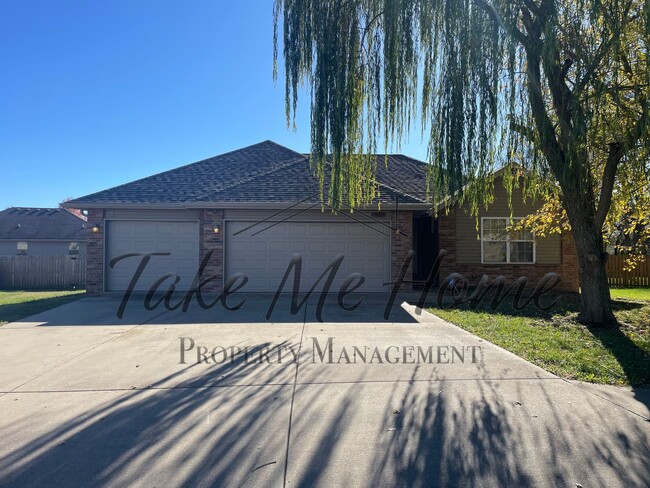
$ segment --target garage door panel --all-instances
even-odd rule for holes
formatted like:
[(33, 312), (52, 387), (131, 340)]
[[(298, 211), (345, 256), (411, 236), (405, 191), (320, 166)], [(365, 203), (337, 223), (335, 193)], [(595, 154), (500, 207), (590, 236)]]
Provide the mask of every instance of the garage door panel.
[(178, 227), (171, 223), (157, 223), (156, 226), (156, 232), (158, 236), (166, 235), (170, 236), (174, 234), (174, 231), (179, 228)]
[(135, 252), (153, 252), (157, 250), (153, 248), (154, 244), (151, 240), (147, 240), (145, 241), (135, 241), (133, 244), (133, 248)]
[[(272, 292), (276, 290), (294, 254), (302, 256), (301, 286), (303, 290), (309, 289), (337, 255), (343, 253), (344, 257), (332, 288), (335, 291), (350, 273), (362, 273), (366, 278), (364, 291), (387, 291), (383, 284), (390, 279), (389, 255), (390, 251), (390, 234), (382, 230), (383, 226), (377, 223), (365, 224), (345, 222), (282, 222), (256, 235), (263, 227), (258, 225), (244, 231), (252, 223), (231, 221), (226, 223), (226, 276), (244, 272), (250, 280), (244, 288), (248, 291)], [(292, 284), (291, 280), (284, 290), (290, 290)]]
[(366, 243), (364, 242), (349, 242), (348, 245), (348, 252), (353, 253), (364, 253), (366, 248)]
[(368, 248), (368, 252), (372, 253), (379, 252), (383, 252), (385, 247), (383, 243), (378, 243), (370, 242), (367, 244)]
[(262, 242), (256, 241), (257, 242), (252, 242), (250, 246), (250, 251), (255, 252), (266, 252), (267, 248), (267, 244), (266, 242)]
[[(199, 263), (198, 222), (170, 221), (108, 221), (106, 238), (107, 260), (129, 253), (169, 253), (169, 256), (152, 256), (136, 287), (136, 291), (147, 291), (158, 278), (170, 273), (180, 276), (181, 280), (176, 288), (186, 289), (191, 285)], [(127, 288), (141, 260), (136, 256), (119, 261), (112, 270), (107, 265), (107, 291), (121, 291)], [(164, 282), (170, 284), (175, 280), (169, 279)]]
[(303, 236), (307, 235), (307, 224), (297, 223), (292, 224), (294, 225), (285, 224), (285, 228), (289, 229), (288, 230), (288, 234), (295, 236)]
[(330, 251), (336, 253), (340, 253), (345, 252), (345, 242), (333, 242), (331, 243), (330, 244)]
[(123, 226), (126, 233), (132, 234), (136, 236), (144, 236), (148, 237), (155, 233), (154, 224), (146, 222), (142, 223), (142, 225), (138, 225), (134, 222), (129, 222)]
[(196, 249), (196, 242), (185, 241), (181, 241), (178, 245), (178, 250), (183, 253), (191, 253), (195, 251)]
[(327, 225), (323, 224), (313, 223), (315, 224), (311, 224), (308, 228), (309, 235), (313, 237), (313, 236), (317, 236), (321, 237), (327, 235), (328, 231)]
[(366, 234), (366, 229), (358, 225), (354, 225), (348, 224), (347, 229), (347, 235), (352, 236), (362, 236)]
[(335, 226), (329, 226), (328, 229), (328, 233), (329, 235), (338, 236), (344, 236), (346, 232), (346, 224), (339, 224)]
[(269, 269), (272, 271), (285, 271), (288, 266), (290, 258), (288, 259), (271, 259), (269, 262)]
[[(288, 244), (289, 251), (294, 252), (298, 252), (298, 253), (306, 251), (306, 242), (298, 241), (289, 241)], [(284, 237), (286, 240), (286, 235)]]
[(326, 242), (322, 241), (316, 241), (314, 242), (309, 242), (309, 250), (312, 252), (320, 252), (322, 253), (326, 251), (327, 247), (328, 247)]

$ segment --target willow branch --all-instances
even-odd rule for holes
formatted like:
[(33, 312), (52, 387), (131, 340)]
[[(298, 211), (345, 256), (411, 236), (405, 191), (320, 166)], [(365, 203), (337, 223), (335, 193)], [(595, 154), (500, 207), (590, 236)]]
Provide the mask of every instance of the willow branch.
[(473, 0), (473, 3), (482, 10), (506, 32), (509, 34), (524, 47), (528, 45), (528, 38), (515, 26), (508, 26), (506, 24), (501, 16), (493, 6), (489, 4), (484, 0)]
[(535, 144), (535, 134), (534, 130), (527, 126), (515, 120), (511, 119), (510, 122), (510, 129), (515, 132), (525, 137), (531, 144)]

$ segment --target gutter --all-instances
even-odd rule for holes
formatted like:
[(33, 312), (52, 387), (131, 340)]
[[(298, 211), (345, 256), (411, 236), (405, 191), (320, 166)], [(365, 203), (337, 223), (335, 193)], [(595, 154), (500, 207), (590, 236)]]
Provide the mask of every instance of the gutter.
[[(283, 209), (289, 206), (293, 209), (304, 209), (312, 207), (317, 202), (305, 203), (296, 205), (294, 202), (231, 202), (187, 203), (169, 204), (127, 203), (108, 203), (95, 202), (91, 203), (73, 202), (65, 202), (65, 206), (71, 203), (70, 208), (80, 208), (84, 210), (97, 209), (124, 209), (153, 210), (187, 210), (210, 209)], [(407, 210), (431, 210), (431, 205), (424, 203), (402, 203), (399, 204), (399, 208)], [(394, 210), (397, 206), (393, 203), (383, 203), (381, 207), (375, 206), (358, 208), (358, 210), (373, 211)]]

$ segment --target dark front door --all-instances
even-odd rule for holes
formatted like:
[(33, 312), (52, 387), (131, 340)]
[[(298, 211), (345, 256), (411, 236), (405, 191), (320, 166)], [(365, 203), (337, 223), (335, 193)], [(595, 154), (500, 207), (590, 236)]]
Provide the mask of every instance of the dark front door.
[[(414, 248), (415, 254), (413, 267), (415, 286), (423, 286), (426, 281), (433, 266), (438, 253), (439, 243), (437, 220), (427, 213), (414, 215), (413, 222)], [(436, 278), (436, 286), (437, 282), (438, 278)]]

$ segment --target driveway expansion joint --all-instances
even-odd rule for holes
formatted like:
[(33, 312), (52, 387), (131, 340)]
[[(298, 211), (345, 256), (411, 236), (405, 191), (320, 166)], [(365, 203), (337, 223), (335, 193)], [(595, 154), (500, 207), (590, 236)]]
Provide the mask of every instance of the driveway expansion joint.
[(291, 434), (291, 430), (296, 391), (299, 371), (301, 350), (304, 337), (304, 333), (307, 321), (307, 304), (305, 307), (305, 312), (303, 318), (303, 322), (296, 360), (296, 367), (291, 397), (287, 434), (283, 480), (283, 488), (286, 488), (290, 448)]

